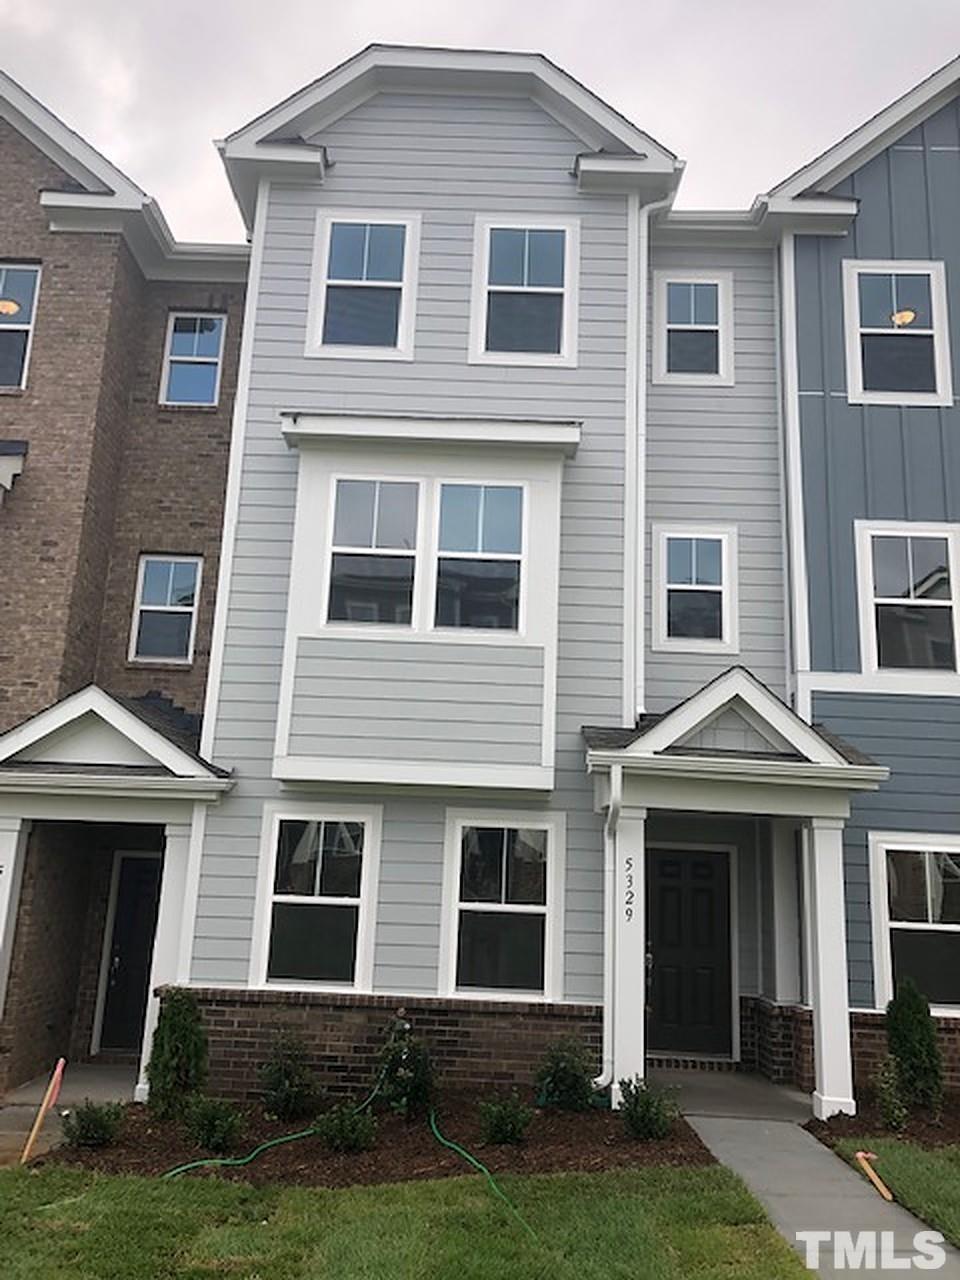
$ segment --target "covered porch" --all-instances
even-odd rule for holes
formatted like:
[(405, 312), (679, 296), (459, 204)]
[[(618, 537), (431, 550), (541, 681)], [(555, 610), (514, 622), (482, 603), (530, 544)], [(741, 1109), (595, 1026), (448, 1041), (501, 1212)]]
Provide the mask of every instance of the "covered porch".
[(606, 868), (605, 1069), (613, 1083), (656, 1066), (748, 1067), (809, 1090), (816, 1117), (855, 1112), (848, 999), (843, 836), (852, 793), (878, 787), (888, 771), (803, 721), (746, 671), (736, 667), (663, 716), (644, 717), (634, 730), (584, 729), (598, 809), (604, 815)]

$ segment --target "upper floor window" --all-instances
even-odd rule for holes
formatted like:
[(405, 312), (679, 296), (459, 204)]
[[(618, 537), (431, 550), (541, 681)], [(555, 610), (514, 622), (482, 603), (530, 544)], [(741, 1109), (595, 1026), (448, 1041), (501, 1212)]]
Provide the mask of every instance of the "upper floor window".
[(479, 216), (476, 228), (470, 359), (474, 362), (569, 365), (576, 364), (579, 249), (579, 224), (575, 221), (513, 224)]
[(202, 559), (194, 556), (150, 556), (141, 556), (140, 561), (129, 656), (132, 661), (142, 661), (186, 664), (193, 660)]
[(857, 531), (861, 594), (861, 638), (866, 669), (876, 671), (896, 670), (957, 671), (957, 604), (956, 529), (950, 526), (882, 525), (872, 527), (858, 524)]
[(328, 611), (328, 621), (411, 625), (416, 560), (419, 487), (418, 482), (356, 479), (340, 479), (336, 481)]
[(40, 270), (38, 266), (7, 264), (0, 262), (0, 389), (21, 389), (25, 386), (34, 324)]
[(520, 486), (456, 484), (441, 485), (435, 620), (437, 626), (518, 630), (519, 619), (522, 549), (523, 491)]
[(654, 566), (652, 623), (652, 648), (686, 651), (734, 652), (737, 648), (736, 549), (736, 531), (733, 527), (655, 525), (653, 532)]
[(417, 261), (419, 249), (419, 219), (412, 215), (401, 217), (322, 213), (318, 216), (314, 281), (308, 325), (307, 354), (346, 357), (412, 359)]
[(160, 394), (160, 404), (199, 407), (216, 406), (219, 400), (226, 318), (222, 315), (173, 312), (169, 317)]
[(852, 403), (878, 404), (935, 405), (952, 404), (945, 274), (943, 262), (843, 261), (848, 398)]
[(730, 385), (733, 381), (733, 293), (732, 276), (730, 272), (701, 273), (682, 271), (656, 271), (654, 277), (653, 381), (693, 385)]

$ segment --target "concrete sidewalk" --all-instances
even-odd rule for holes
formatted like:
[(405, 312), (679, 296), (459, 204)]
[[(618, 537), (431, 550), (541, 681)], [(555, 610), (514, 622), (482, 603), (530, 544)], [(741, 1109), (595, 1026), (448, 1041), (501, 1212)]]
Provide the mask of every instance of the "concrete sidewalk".
[[(803, 1257), (803, 1246), (796, 1240), (796, 1232), (809, 1230), (894, 1232), (894, 1256), (904, 1259), (914, 1256), (913, 1236), (930, 1229), (900, 1206), (885, 1202), (867, 1181), (792, 1120), (748, 1118), (742, 1116), (698, 1115), (686, 1108), (687, 1119), (716, 1158), (737, 1173), (766, 1208), (775, 1226)], [(960, 1253), (946, 1245), (947, 1262), (934, 1273), (946, 1280), (960, 1280)], [(822, 1246), (820, 1276), (840, 1275), (833, 1265), (832, 1245)], [(879, 1263), (872, 1274), (904, 1274), (902, 1267), (880, 1268)]]
[[(130, 1066), (102, 1066), (95, 1064), (78, 1064), (65, 1070), (60, 1096), (53, 1111), (46, 1119), (35, 1149), (37, 1156), (62, 1142), (62, 1130), (59, 1113), (88, 1099), (98, 1102), (131, 1100), (137, 1076), (137, 1068)], [(9, 1092), (0, 1103), (0, 1167), (17, 1163), (50, 1078), (44, 1075)]]

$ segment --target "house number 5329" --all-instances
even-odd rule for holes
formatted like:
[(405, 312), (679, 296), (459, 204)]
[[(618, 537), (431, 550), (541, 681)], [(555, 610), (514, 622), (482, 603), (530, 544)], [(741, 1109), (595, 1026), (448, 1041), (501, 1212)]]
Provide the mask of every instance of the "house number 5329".
[(634, 919), (635, 891), (634, 857), (627, 856), (624, 863), (624, 886), (623, 907), (625, 920), (629, 922)]

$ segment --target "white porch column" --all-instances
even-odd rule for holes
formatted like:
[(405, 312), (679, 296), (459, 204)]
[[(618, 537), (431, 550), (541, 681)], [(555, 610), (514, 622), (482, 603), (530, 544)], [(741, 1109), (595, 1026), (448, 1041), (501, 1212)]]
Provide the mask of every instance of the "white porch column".
[(159, 1002), (154, 992), (158, 987), (175, 983), (177, 979), (190, 848), (191, 828), (189, 824), (168, 824), (165, 828), (165, 844), (157, 920), (152, 959), (138, 1082), (135, 1091), (135, 1100), (143, 1102), (149, 1094), (146, 1070), (159, 1010)]
[(10, 967), (29, 828), (30, 823), (20, 818), (0, 817), (0, 1018), (2, 1018)]
[(813, 1108), (816, 1118), (825, 1119), (834, 1114), (856, 1114), (853, 1092), (849, 1016), (843, 861), (843, 821), (815, 818), (809, 821), (810, 844), (807, 868), (806, 902), (809, 919), (811, 990), (809, 994), (813, 1018), (816, 1086), (813, 1095)]
[(772, 885), (774, 928), (774, 997), (778, 1003), (795, 1004), (801, 1000), (800, 943), (800, 910), (796, 839), (795, 827), (791, 822), (778, 820), (773, 822), (772, 837)]
[(617, 831), (614, 916), (613, 1029), (613, 1074), (612, 1095), (615, 1107), (620, 1103), (619, 1079), (645, 1074), (646, 939), (645, 866), (645, 831), (646, 809), (625, 809), (621, 813)]

